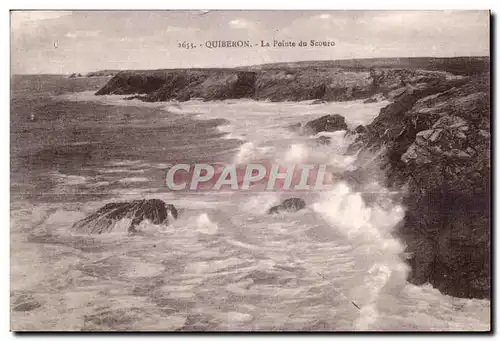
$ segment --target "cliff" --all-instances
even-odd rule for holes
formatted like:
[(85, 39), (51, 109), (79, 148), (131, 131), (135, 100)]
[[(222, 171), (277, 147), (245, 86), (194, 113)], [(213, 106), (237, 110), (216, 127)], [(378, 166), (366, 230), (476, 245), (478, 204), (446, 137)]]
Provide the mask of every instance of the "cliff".
[(491, 174), (490, 98), (489, 72), (468, 77), (427, 82), (416, 86), (408, 85), (398, 91), (399, 95), (394, 98), (394, 102), (382, 109), (378, 117), (366, 128), (366, 132), (360, 136), (355, 146), (368, 155), (377, 155), (374, 165), (384, 170), (388, 178), (387, 185), (396, 189), (405, 188), (404, 204), (407, 208), (405, 222), (399, 232), (401, 238), (407, 243), (409, 252), (413, 255), (410, 264), (413, 270), (409, 280), (416, 284), (430, 283), (444, 293), (459, 297), (490, 298), (490, 198)]
[[(245, 98), (276, 101), (297, 101), (317, 99), (327, 101), (342, 101), (369, 98), (376, 94), (382, 94), (391, 100), (395, 94), (391, 92), (408, 84), (412, 85), (450, 78), (451, 73), (458, 70), (456, 63), (462, 63), (461, 74), (473, 74), (484, 70), (484, 58), (474, 58), (463, 61), (459, 58), (443, 59), (423, 59), (400, 59), (386, 59), (306, 62), (273, 64), (231, 69), (173, 69), (141, 71), (120, 71), (95, 95), (119, 94), (128, 94), (145, 101), (166, 101), (171, 100), (186, 101), (192, 98), (200, 98), (206, 101)], [(429, 70), (424, 70), (426, 66)]]
[(356, 130), (359, 136), (350, 149), (373, 160), (366, 168), (374, 167), (374, 175), (381, 169), (385, 172), (388, 187), (405, 192), (404, 203), (407, 209), (406, 219), (398, 232), (412, 257), (409, 261), (412, 271), (409, 280), (416, 284), (430, 283), (444, 293), (459, 297), (490, 298), (490, 228), (491, 224), (490, 193), (491, 180), (490, 87), (489, 58), (428, 58), (384, 60), (306, 62), (263, 65), (237, 69), (190, 69), (142, 71), (123, 71), (114, 76), (96, 95), (129, 94), (146, 101), (188, 100), (192, 98), (215, 100), (234, 98), (250, 98), (258, 100), (293, 101), (316, 99), (324, 101), (339, 101), (377, 97), (384, 97), (391, 101), (371, 124)]
[(195, 98), (200, 98), (207, 101), (216, 100), (247, 98), (258, 100), (283, 101), (299, 101), (317, 99), (327, 101), (342, 101), (368, 98), (378, 93), (382, 93), (390, 97), (392, 90), (398, 89), (405, 84), (415, 84), (424, 81), (445, 79), (449, 74), (438, 71), (410, 70), (400, 69), (376, 69), (353, 72), (340, 69), (319, 69), (273, 70), (251, 71), (226, 69), (201, 70), (187, 70), (131, 71), (120, 72), (95, 94), (104, 95), (111, 94), (124, 95), (129, 94), (136, 98), (149, 102), (174, 100), (185, 101)]

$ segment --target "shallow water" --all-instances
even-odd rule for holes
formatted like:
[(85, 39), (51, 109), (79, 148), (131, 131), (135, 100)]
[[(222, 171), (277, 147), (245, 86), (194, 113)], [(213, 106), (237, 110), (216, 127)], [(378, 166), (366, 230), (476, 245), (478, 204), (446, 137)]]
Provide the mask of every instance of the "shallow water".
[[(404, 209), (390, 193), (374, 181), (368, 181), (355, 190), (339, 180), (323, 190), (296, 193), (262, 191), (170, 192), (164, 183), (166, 168), (175, 163), (216, 162), (245, 164), (254, 161), (285, 163), (327, 163), (340, 170), (355, 167), (355, 157), (343, 155), (348, 142), (342, 132), (331, 134), (332, 146), (316, 146), (309, 138), (290, 131), (288, 126), (332, 113), (343, 114), (351, 127), (371, 121), (386, 103), (364, 104), (360, 101), (312, 105), (308, 102), (273, 103), (248, 101), (165, 103), (144, 103), (124, 100), (118, 96), (94, 97), (90, 91), (61, 94), (51, 90), (37, 94), (60, 113), (43, 119), (44, 108), (36, 125), (25, 124), (13, 141), (14, 154), (10, 164), (17, 170), (12, 177), (11, 234), (11, 327), (16, 330), (412, 330), (489, 330), (490, 301), (461, 299), (443, 295), (429, 285), (419, 287), (406, 283), (407, 272), (402, 243), (391, 235), (404, 216)], [(180, 218), (167, 226), (142, 225), (141, 234), (126, 234), (126, 222), (119, 224), (111, 234), (92, 236), (74, 233), (70, 228), (73, 223), (108, 202), (140, 198), (159, 198), (181, 209)], [(268, 208), (291, 196), (301, 196), (308, 206), (299, 212), (271, 216), (266, 214)], [(375, 199), (368, 202), (362, 195), (363, 190), (375, 193)], [(20, 104), (12, 115), (23, 114)]]

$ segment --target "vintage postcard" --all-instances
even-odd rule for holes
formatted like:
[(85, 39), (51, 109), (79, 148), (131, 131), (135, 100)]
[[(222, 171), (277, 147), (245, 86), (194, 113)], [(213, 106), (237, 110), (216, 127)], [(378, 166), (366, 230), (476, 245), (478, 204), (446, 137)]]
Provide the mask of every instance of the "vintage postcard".
[(491, 239), (490, 15), (489, 11), (301, 11), (199, 10), (33, 11), (11, 10), (10, 213), (10, 321), (11, 331), (346, 331), (490, 331), (490, 265)]

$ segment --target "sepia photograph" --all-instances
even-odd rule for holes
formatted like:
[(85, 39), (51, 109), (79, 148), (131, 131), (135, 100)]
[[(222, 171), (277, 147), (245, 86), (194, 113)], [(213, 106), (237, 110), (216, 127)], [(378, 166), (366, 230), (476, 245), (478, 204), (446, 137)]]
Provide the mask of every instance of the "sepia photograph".
[(491, 12), (485, 10), (18, 10), (10, 10), (10, 331), (23, 332), (491, 332), (491, 251), (491, 101), (490, 46)]

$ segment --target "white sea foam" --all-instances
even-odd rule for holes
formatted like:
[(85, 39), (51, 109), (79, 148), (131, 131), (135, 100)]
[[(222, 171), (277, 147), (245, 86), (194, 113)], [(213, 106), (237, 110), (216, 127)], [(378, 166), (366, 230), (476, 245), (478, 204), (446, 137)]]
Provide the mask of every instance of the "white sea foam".
[(218, 225), (212, 221), (206, 213), (204, 213), (199, 216), (197, 220), (198, 230), (201, 233), (211, 235), (216, 234), (218, 231)]
[(99, 173), (107, 174), (112, 173), (132, 173), (130, 174), (137, 173), (143, 173), (147, 170), (143, 169), (137, 169), (119, 168), (107, 168), (105, 169), (99, 169)]
[(361, 314), (355, 325), (361, 329), (369, 329), (376, 320), (377, 316), (377, 305), (384, 303), (379, 301), (380, 295), (387, 285), (391, 287), (393, 294), (397, 294), (396, 290), (402, 290), (406, 284), (406, 277), (408, 268), (402, 257), (404, 248), (400, 241), (392, 237), (391, 233), (395, 227), (404, 217), (404, 212), (401, 206), (395, 205), (388, 209), (384, 209), (376, 204), (370, 207), (365, 204), (360, 193), (354, 193), (346, 183), (340, 183), (331, 191), (321, 193), (321, 200), (313, 205), (313, 209), (322, 215), (336, 231), (345, 237), (348, 243), (355, 246), (364, 254), (362, 266), (369, 269), (365, 277), (355, 290), (351, 290), (351, 296), (362, 305)]
[(221, 125), (216, 128), (221, 132), (226, 134), (222, 137), (225, 139), (232, 139), (245, 140), (245, 136), (235, 134), (234, 131), (235, 131), (235, 127), (232, 125)]
[(258, 147), (252, 142), (248, 142), (240, 146), (239, 150), (234, 159), (235, 164), (246, 164), (258, 160), (263, 159), (268, 153), (272, 149), (269, 147)]
[(142, 182), (146, 182), (150, 181), (150, 179), (143, 177), (130, 177), (128, 178), (122, 178), (118, 180), (118, 182), (123, 183), (131, 183)]
[[(53, 229), (66, 230), (75, 221), (110, 201), (75, 203), (74, 207), (61, 209), (59, 204), (36, 207), (21, 204), (21, 211), (12, 213), (15, 227), (35, 223), (34, 237), (48, 239), (49, 243), (26, 242), (17, 228), (12, 228), (13, 254), (11, 286), (14, 290), (32, 292), (42, 306), (29, 312), (12, 311), (12, 318), (20, 328), (49, 329), (112, 328), (115, 320), (131, 321), (126, 328), (175, 330), (184, 326), (210, 330), (315, 330), (318, 326), (332, 330), (489, 330), (490, 301), (461, 299), (444, 295), (428, 284), (420, 287), (406, 283), (407, 267), (403, 260), (403, 245), (391, 234), (405, 214), (403, 208), (388, 195), (388, 191), (374, 180), (355, 189), (345, 182), (335, 183), (327, 190), (297, 194), (307, 202), (307, 209), (278, 217), (267, 215), (265, 211), (285, 198), (279, 193), (237, 192), (211, 193), (158, 193), (156, 188), (134, 188), (134, 182), (126, 182), (127, 187), (107, 192), (115, 197), (111, 201), (135, 200), (139, 198), (159, 198), (179, 208), (180, 218), (162, 229), (147, 223), (140, 227), (149, 233), (131, 236), (126, 233), (127, 222), (112, 235), (84, 236), (50, 235)], [(294, 123), (305, 122), (329, 113), (338, 113), (345, 116), (350, 127), (369, 122), (385, 104), (364, 105), (361, 101), (312, 105), (308, 103), (271, 103), (246, 101), (212, 102), (189, 101), (181, 104), (182, 114), (198, 115), (202, 118), (223, 118), (230, 121), (232, 135), (243, 136), (248, 143), (235, 152), (235, 161), (243, 163), (263, 159), (274, 162), (334, 164), (339, 171), (354, 166), (352, 156), (344, 156), (345, 138), (343, 132), (325, 134), (333, 140), (330, 146), (313, 146), (307, 136), (294, 135), (285, 128)], [(156, 162), (122, 160), (99, 166), (108, 167), (145, 169)], [(95, 180), (59, 177), (61, 183), (68, 181), (72, 187), (93, 184)], [(381, 194), (372, 202), (363, 201), (362, 190)], [(121, 101), (131, 105), (144, 105), (138, 101), (124, 101), (110, 97), (101, 101)], [(165, 103), (145, 104), (165, 107)], [(360, 305), (359, 311), (351, 302)]]

